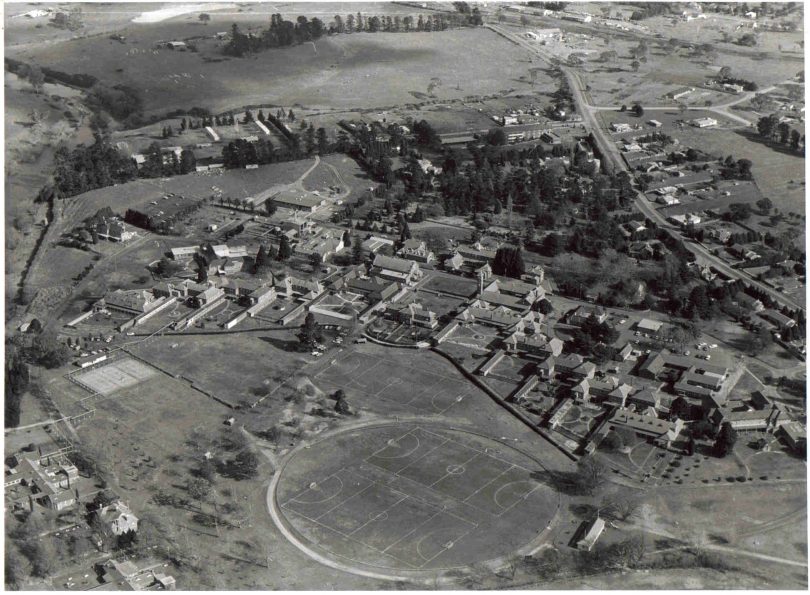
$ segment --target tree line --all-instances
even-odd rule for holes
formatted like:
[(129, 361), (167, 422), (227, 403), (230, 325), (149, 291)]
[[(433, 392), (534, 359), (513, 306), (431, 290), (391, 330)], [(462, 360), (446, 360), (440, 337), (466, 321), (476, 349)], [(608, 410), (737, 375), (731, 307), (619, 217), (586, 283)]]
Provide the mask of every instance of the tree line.
[(280, 13), (271, 15), (270, 26), (259, 33), (243, 33), (236, 23), (232, 25), (230, 39), (223, 49), (224, 54), (239, 57), (273, 48), (287, 47), (317, 40), (326, 35), (360, 33), (391, 32), (395, 33), (443, 31), (450, 27), (473, 26), (483, 25), (483, 20), (477, 7), (467, 13), (449, 14), (420, 15), (415, 19), (411, 16), (365, 16), (360, 12), (343, 17), (337, 14), (328, 25), (316, 17), (309, 19), (305, 16), (298, 16), (294, 22), (284, 19)]

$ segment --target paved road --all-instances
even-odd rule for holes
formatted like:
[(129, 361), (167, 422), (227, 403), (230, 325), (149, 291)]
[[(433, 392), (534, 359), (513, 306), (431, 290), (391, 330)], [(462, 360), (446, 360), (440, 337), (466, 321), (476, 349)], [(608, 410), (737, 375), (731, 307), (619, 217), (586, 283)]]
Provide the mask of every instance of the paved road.
[[(566, 77), (574, 100), (586, 126), (592, 132), (598, 148), (604, 159), (611, 163), (613, 171), (625, 171), (631, 173), (622, 159), (617, 147), (596, 120), (595, 113), (599, 108), (589, 104), (584, 94), (585, 86), (576, 72), (569, 67), (562, 65), (559, 60), (542, 49), (503, 27), (495, 25), (486, 25), (491, 29), (516, 44), (527, 49), (552, 64), (556, 64)], [(634, 204), (639, 211), (667, 232), (679, 239), (684, 239), (684, 247), (694, 254), (699, 263), (710, 265), (727, 277), (741, 279), (750, 285), (762, 290), (779, 304), (786, 305), (790, 308), (805, 310), (805, 304), (783, 294), (756, 280), (747, 273), (733, 268), (724, 261), (714, 255), (702, 244), (686, 240), (682, 237), (678, 228), (667, 221), (641, 192), (637, 192)], [(731, 102), (721, 107), (728, 107), (736, 102)], [(738, 102), (744, 101), (747, 97), (740, 97)]]

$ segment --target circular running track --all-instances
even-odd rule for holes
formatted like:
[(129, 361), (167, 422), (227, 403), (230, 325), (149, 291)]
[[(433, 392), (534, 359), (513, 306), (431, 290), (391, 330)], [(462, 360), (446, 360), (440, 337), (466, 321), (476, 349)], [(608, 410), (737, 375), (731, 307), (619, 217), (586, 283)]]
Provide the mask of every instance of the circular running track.
[(426, 422), (369, 425), (336, 431), (294, 449), (283, 461), (268, 490), (268, 506), (274, 521), (285, 536), (303, 552), (330, 567), (378, 578), (401, 579), (433, 576), (446, 570), (527, 553), (542, 545), (560, 507), (560, 495), (538, 479), (543, 464), (512, 446), (470, 431)]

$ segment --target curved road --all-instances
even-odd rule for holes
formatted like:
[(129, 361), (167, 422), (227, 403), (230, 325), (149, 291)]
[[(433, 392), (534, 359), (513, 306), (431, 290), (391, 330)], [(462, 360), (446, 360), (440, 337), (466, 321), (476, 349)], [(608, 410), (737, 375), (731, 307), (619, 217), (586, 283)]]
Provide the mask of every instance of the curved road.
[[(552, 65), (557, 65), (566, 77), (575, 102), (587, 129), (591, 130), (602, 157), (611, 162), (613, 171), (625, 171), (632, 174), (622, 159), (616, 146), (612, 139), (608, 137), (596, 119), (595, 112), (603, 108), (590, 105), (584, 95), (584, 85), (576, 72), (569, 67), (562, 65), (561, 61), (547, 52), (523, 39), (517, 34), (497, 25), (486, 26), (504, 37), (544, 59)], [(804, 310), (805, 304), (785, 295), (758, 281), (743, 271), (731, 268), (726, 262), (715, 256), (704, 245), (684, 239), (677, 227), (671, 224), (651, 204), (641, 192), (637, 191), (634, 203), (637, 209), (661, 228), (683, 241), (685, 248), (694, 254), (698, 262), (710, 265), (727, 277), (739, 279), (767, 294), (779, 304), (786, 305), (790, 308)], [(748, 97), (742, 97), (737, 100), (717, 107), (715, 111), (745, 100)], [(729, 114), (720, 111), (724, 116)]]

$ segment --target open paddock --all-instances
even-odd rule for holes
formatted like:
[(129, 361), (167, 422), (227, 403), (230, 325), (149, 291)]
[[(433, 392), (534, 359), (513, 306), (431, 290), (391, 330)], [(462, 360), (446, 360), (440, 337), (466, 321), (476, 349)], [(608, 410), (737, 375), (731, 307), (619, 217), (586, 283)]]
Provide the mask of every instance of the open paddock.
[[(203, 28), (196, 24), (167, 21), (145, 27), (133, 25), (119, 31), (127, 40), (121, 43), (99, 36), (15, 49), (13, 58), (48, 65), (65, 73), (82, 72), (104, 80), (135, 87), (142, 91), (146, 113), (153, 114), (199, 106), (217, 113), (258, 104), (291, 105), (302, 104), (351, 108), (395, 105), (502, 92), (512, 88), (528, 90), (532, 87), (526, 77), (530, 54), (485, 28), (454, 29), (432, 33), (359, 33), (322, 38), (314, 43), (262, 52), (257, 59), (236, 59), (221, 54), (221, 43), (213, 39), (214, 28)], [(161, 40), (196, 37), (197, 52), (183, 52), (157, 47)], [(266, 16), (254, 24), (266, 28)], [(443, 84), (430, 86), (438, 78)], [(267, 79), (275, 82), (270, 88), (266, 84)]]
[[(221, 333), (210, 334), (192, 333), (155, 337), (133, 349), (139, 357), (160, 367), (170, 373), (187, 379), (201, 388), (233, 404), (253, 401), (255, 391), (263, 388), (275, 377), (276, 371), (284, 369), (299, 369), (306, 363), (301, 354), (294, 351), (299, 342), (288, 330), (229, 334)], [(271, 367), (261, 362), (273, 361)]]
[[(758, 141), (755, 130), (745, 130), (699, 129), (685, 126), (677, 135), (683, 145), (694, 147), (715, 155), (732, 155), (736, 159), (749, 159), (753, 162), (752, 170), (753, 176), (763, 195), (771, 199), (775, 207), (784, 213), (795, 212), (805, 214), (805, 158), (789, 151), (776, 150)], [(797, 238), (803, 245), (804, 238)]]
[(458, 403), (472, 396), (476, 390), (460, 379), (433, 369), (428, 370), (404, 363), (379, 355), (370, 355), (356, 351), (351, 351), (332, 360), (329, 365), (319, 371), (315, 376), (317, 382), (331, 387), (343, 389), (349, 394), (356, 392), (362, 393), (369, 402), (382, 400), (406, 406), (408, 410), (426, 414), (444, 414)]
[(344, 565), (420, 573), (440, 571), (508, 555), (540, 545), (559, 508), (559, 495), (535, 479), (533, 473), (542, 469), (541, 463), (504, 444), (464, 431), (426, 424), (391, 424), (339, 431), (309, 447), (294, 451), (281, 467), (268, 496), (281, 515), (279, 520), (294, 531), (294, 536)]

